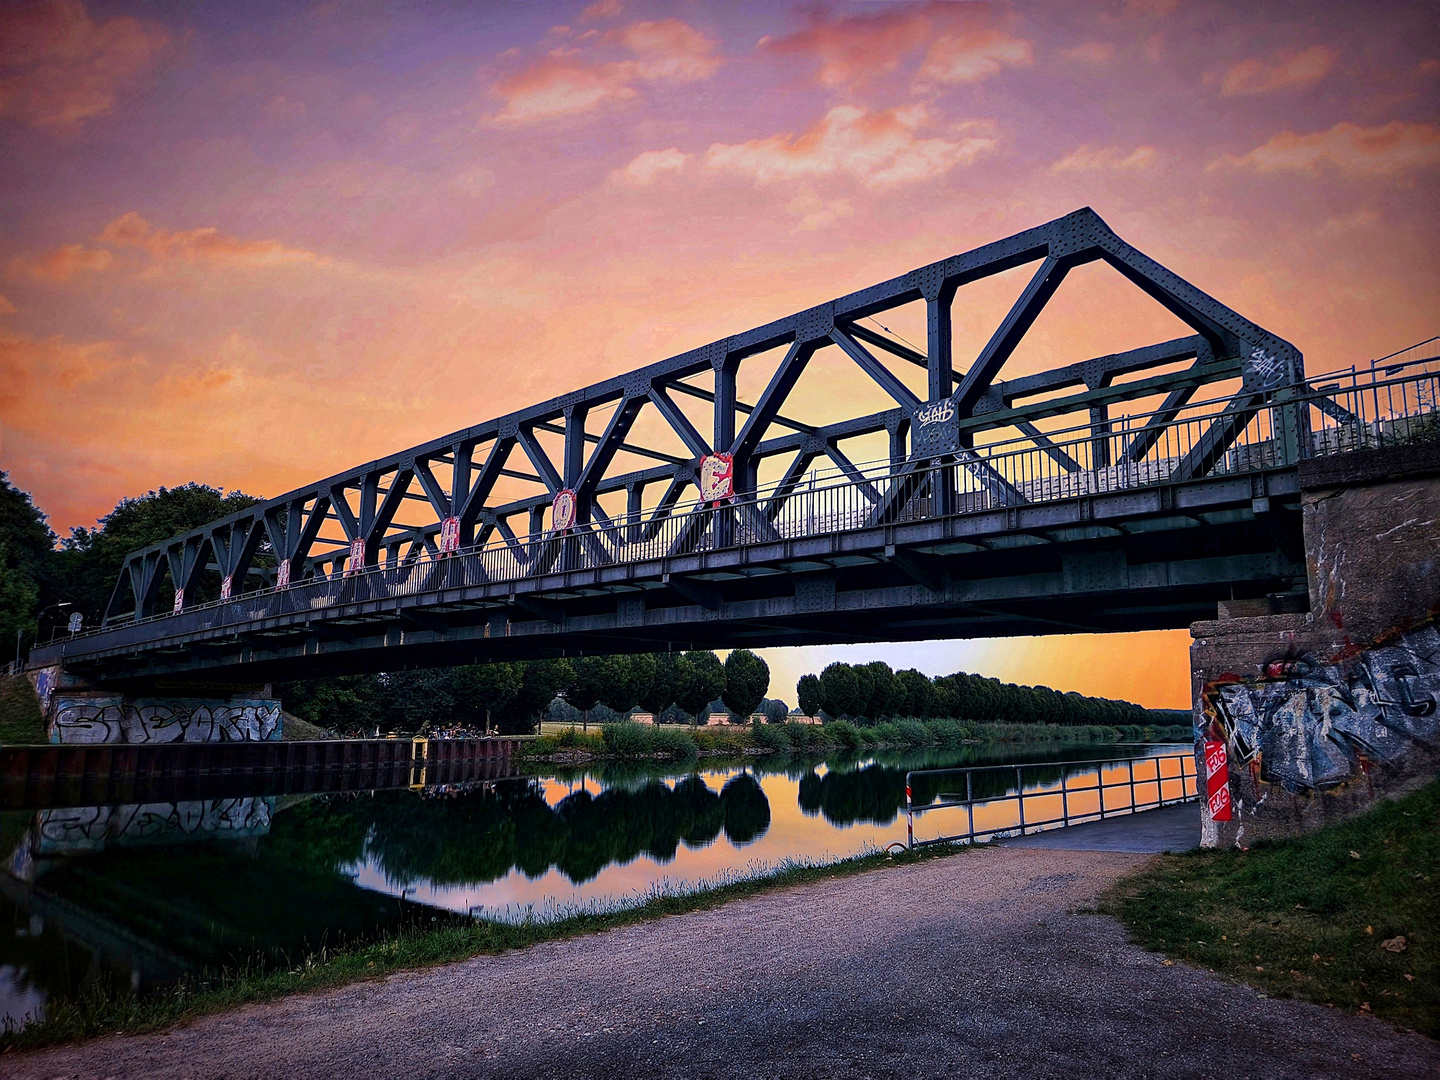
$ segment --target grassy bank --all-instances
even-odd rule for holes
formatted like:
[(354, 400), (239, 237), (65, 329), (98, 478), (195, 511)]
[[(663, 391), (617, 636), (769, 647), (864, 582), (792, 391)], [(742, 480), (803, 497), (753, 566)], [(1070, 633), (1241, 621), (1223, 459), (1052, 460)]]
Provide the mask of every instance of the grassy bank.
[(1372, 1014), (1440, 1038), (1440, 785), (1440, 780), (1401, 800), (1385, 803), (1354, 819), (1291, 841), (1257, 844), (1248, 851), (1200, 851), (1165, 857), (1151, 870), (1122, 883), (1106, 905), (1125, 922), (1138, 944), (1255, 985), (1272, 996), (1298, 998)]
[(0, 744), (10, 745), (43, 743), (48, 741), (45, 734), (39, 700), (30, 681), (23, 675), (11, 676), (0, 676)]
[(789, 861), (749, 877), (731, 874), (685, 889), (654, 890), (637, 903), (558, 914), (556, 918), (535, 918), (518, 924), (459, 918), (440, 924), (417, 925), (369, 944), (325, 950), (270, 970), (241, 970), (182, 982), (166, 990), (139, 997), (129, 992), (90, 991), (77, 1000), (48, 1003), (46, 1019), (0, 1035), (0, 1053), (113, 1033), (137, 1033), (158, 1029), (248, 1003), (268, 1001), (299, 992), (312, 992), (393, 973), (531, 946), (540, 942), (577, 937), (673, 915), (713, 908), (732, 901), (784, 888), (955, 854), (966, 849), (946, 845), (916, 852), (872, 853), (826, 863)]
[(900, 719), (872, 725), (856, 725), (844, 720), (819, 725), (795, 723), (693, 728), (629, 723), (605, 724), (588, 732), (573, 728), (540, 737), (527, 743), (524, 756), (543, 760), (559, 756), (573, 761), (588, 757), (685, 759), (706, 756), (896, 748), (952, 747), (978, 742), (1116, 742), (1191, 741), (1189, 725), (1168, 728), (979, 723), (965, 721)]

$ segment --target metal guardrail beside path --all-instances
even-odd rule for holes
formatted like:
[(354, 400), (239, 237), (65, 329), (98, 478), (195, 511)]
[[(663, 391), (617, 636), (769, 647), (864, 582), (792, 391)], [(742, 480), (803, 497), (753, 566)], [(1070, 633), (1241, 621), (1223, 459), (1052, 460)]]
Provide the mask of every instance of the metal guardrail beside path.
[[(947, 842), (975, 842), (978, 837), (991, 838), (1018, 830), (1021, 835), (1057, 826), (1062, 827), (1197, 800), (1199, 796), (1194, 751), (1189, 750), (1138, 758), (1117, 758), (939, 769), (910, 770), (906, 775), (907, 840), (909, 849)], [(916, 841), (914, 834), (914, 815), (953, 807), (967, 810), (967, 831)], [(977, 828), (976, 811), (1009, 806), (1014, 804), (1019, 822), (983, 823)], [(1059, 786), (1025, 790), (1025, 772), (1061, 769)], [(1010, 774), (1014, 777), (1012, 793), (1008, 779), (1002, 794), (976, 793), (976, 788), (992, 787), (994, 779)], [(913, 792), (917, 780), (936, 793), (922, 805), (917, 805)], [(1037, 802), (1051, 805), (1058, 800), (1060, 813), (1055, 816), (1036, 816)], [(1129, 800), (1120, 805), (1107, 805), (1106, 793), (1125, 790)], [(1106, 773), (1123, 769), (1124, 777), (1107, 779)], [(964, 792), (942, 790), (948, 787), (959, 788), (963, 782)], [(960, 782), (940, 781), (940, 777), (958, 778)], [(1084, 770), (1078, 778), (1071, 772), (1078, 767)], [(1095, 781), (1076, 786), (1076, 779)], [(1027, 816), (1026, 803), (1030, 803), (1033, 811)]]

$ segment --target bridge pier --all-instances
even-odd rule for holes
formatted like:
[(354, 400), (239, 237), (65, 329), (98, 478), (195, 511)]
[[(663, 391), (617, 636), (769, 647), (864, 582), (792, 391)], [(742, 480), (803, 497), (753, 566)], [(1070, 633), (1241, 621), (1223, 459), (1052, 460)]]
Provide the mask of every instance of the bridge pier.
[(1359, 811), (1378, 798), (1423, 785), (1440, 767), (1440, 446), (1434, 443), (1304, 461), (1299, 469), (1310, 611), (1301, 613), (1279, 610), (1276, 600), (1220, 602), (1217, 619), (1192, 624), (1192, 694), (1199, 776), (1206, 778), (1206, 742), (1222, 742), (1226, 747), (1230, 817), (1202, 810), (1203, 846), (1247, 846), (1257, 840), (1306, 832)]
[(281, 701), (272, 697), (269, 686), (206, 687), (200, 693), (183, 686), (156, 685), (153, 690), (139, 694), (93, 685), (64, 670), (62, 664), (27, 671), (39, 697), (49, 742), (63, 744), (127, 743), (134, 744), (182, 742), (263, 741), (280, 739)]

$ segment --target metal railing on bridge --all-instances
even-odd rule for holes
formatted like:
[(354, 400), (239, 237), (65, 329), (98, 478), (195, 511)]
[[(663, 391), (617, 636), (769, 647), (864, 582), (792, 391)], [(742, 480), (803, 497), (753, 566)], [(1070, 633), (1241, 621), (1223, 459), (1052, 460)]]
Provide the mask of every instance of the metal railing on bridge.
[[(907, 839), (909, 848), (951, 842), (967, 842), (1096, 821), (1199, 799), (1194, 750), (1186, 750), (1143, 757), (940, 769), (912, 770), (906, 774)], [(968, 817), (966, 830), (917, 841), (914, 835), (915, 815), (944, 809), (964, 809)]]
[[(906, 523), (1292, 466), (1303, 459), (1440, 440), (1440, 356), (1395, 356), (1380, 366), (1313, 377), (1306, 394), (1243, 405), (1244, 395), (1152, 412), (1129, 414), (1095, 425), (1028, 434), (964, 450), (958, 457), (918, 467), (885, 461), (810, 472), (802, 479), (785, 479), (716, 505), (700, 505), (662, 517), (634, 515), (522, 539), (514, 537), (449, 553), (424, 552), (359, 570), (339, 569), (291, 583), (184, 608), (205, 629), (351, 604), (630, 563), (643, 563), (686, 554)], [(149, 622), (175, 617), (168, 613), (136, 621)]]

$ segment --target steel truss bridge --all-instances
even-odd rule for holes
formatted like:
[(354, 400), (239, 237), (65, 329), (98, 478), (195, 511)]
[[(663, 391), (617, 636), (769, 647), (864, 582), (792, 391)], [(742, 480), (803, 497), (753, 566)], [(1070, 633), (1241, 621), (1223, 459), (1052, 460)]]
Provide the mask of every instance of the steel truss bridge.
[[(1216, 600), (1280, 594), (1303, 606), (1305, 578), (1297, 470), (1302, 459), (1411, 440), (1435, 420), (1436, 372), (1430, 357), (1308, 384), (1300, 352), (1130, 247), (1089, 208), (810, 309), (327, 478), (128, 556), (99, 630), (36, 649), (31, 660), (115, 683), (252, 681), (480, 660), (584, 653), (1172, 628), (1214, 616)], [(1070, 270), (1101, 260), (1192, 331), (1175, 339), (1005, 380), (1000, 373)], [(791, 392), (822, 349), (853, 363), (883, 392), (888, 407), (828, 423), (806, 423)], [(1029, 263), (1037, 268), (985, 345), (962, 369), (952, 355), (952, 305), (963, 287)], [(927, 328), (923, 350), (884, 328), (905, 306)], [(754, 364), (766, 375), (751, 403), (737, 393)], [(889, 450), (879, 462), (850, 456), (867, 440)]]

